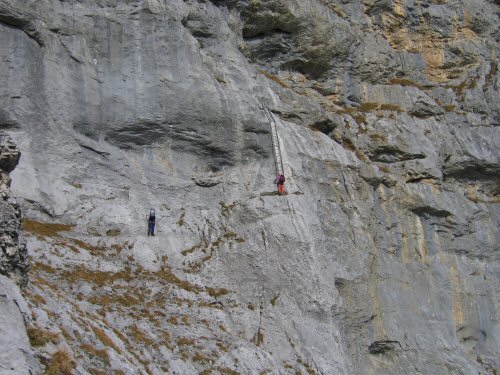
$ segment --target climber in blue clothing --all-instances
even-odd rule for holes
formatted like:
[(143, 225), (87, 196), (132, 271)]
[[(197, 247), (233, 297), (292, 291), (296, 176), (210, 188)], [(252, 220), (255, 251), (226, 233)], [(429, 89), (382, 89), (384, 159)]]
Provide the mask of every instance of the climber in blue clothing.
[(152, 209), (151, 207), (150, 212), (148, 219), (148, 236), (154, 236), (155, 220), (155, 211), (153, 207)]

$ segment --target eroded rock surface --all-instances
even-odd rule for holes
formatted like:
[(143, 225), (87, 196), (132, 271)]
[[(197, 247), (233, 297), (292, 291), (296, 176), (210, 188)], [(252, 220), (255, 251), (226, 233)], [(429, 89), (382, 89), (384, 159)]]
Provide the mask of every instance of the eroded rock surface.
[(1, 223), (0, 230), (0, 246), (2, 251), (0, 254), (0, 274), (10, 277), (20, 286), (26, 287), (28, 279), (28, 271), (29, 267), (27, 259), (27, 249), (24, 241), (20, 239), (21, 225), (21, 214), (18, 204), (12, 196), (10, 190), (10, 186), (11, 182), (9, 174), (15, 167), (19, 161), (20, 153), (12, 141), (4, 134), (0, 134), (0, 219)]
[[(13, 176), (13, 189), (21, 204), (32, 262), (27, 296), (33, 313), (37, 349), (50, 368), (64, 351), (66, 368), (78, 374), (98, 373), (207, 374), (494, 374), (500, 372), (500, 300), (499, 215), (500, 157), (498, 72), (499, 2), (482, 0), (416, 1), (257, 0), (197, 1), (4, 1), (0, 1), (0, 126), (13, 137), (24, 156)], [(264, 107), (276, 118), (289, 195), (273, 195), (275, 170), (269, 122)], [(157, 210), (157, 236), (146, 237), (146, 216), (151, 206)]]
[(21, 238), (21, 214), (18, 206), (10, 191), (10, 179), (9, 174), (16, 166), (20, 157), (20, 153), (10, 138), (4, 134), (0, 132), (0, 252), (0, 340), (0, 373), (5, 375), (28, 374), (40, 373), (40, 366), (30, 345), (26, 331), (25, 320), (29, 318), (30, 311), (26, 302), (20, 292), (20, 287), (26, 288), (28, 281), (28, 273), (29, 267), (27, 257), (27, 251), (25, 243)]

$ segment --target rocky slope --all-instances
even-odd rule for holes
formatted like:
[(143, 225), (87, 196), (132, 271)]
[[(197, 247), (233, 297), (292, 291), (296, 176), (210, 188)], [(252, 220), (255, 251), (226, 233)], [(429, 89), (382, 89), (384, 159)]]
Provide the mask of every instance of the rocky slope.
[[(29, 337), (48, 373), (111, 374), (497, 374), (500, 370), (499, 151), (500, 112), (498, 58), (500, 8), (496, 0), (363, 0), (246, 0), (28, 1), (0, 0), (0, 127), (14, 139), (24, 156), (12, 176), (12, 189), (21, 205), (31, 265), (25, 296), (31, 310)], [(273, 195), (275, 168), (266, 106), (277, 123), (289, 195)], [(152, 206), (158, 211), (157, 236), (146, 237), (146, 216)]]

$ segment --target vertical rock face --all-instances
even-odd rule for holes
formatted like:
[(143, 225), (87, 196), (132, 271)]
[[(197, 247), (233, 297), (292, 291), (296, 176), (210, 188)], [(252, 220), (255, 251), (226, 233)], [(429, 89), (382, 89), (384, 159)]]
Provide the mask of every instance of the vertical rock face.
[(14, 280), (19, 286), (26, 287), (28, 280), (28, 271), (29, 267), (27, 259), (27, 251), (25, 242), (20, 239), (21, 225), (21, 215), (18, 204), (11, 195), (10, 188), (11, 180), (9, 174), (16, 166), (19, 160), (20, 153), (12, 141), (4, 134), (0, 134), (0, 219), (1, 223), (0, 230), (0, 245), (2, 252), (0, 255), (0, 274), (7, 276)]
[(20, 220), (21, 216), (18, 204), (14, 200), (10, 191), (10, 179), (9, 174), (16, 166), (19, 160), (20, 153), (11, 139), (4, 134), (0, 133), (0, 246), (2, 251), (0, 255), (0, 314), (1, 318), (0, 325), (0, 373), (7, 375), (26, 374), (32, 374), (39, 373), (40, 367), (33, 353), (26, 333), (25, 320), (28, 316), (29, 309), (25, 300), (19, 291), (19, 287), (26, 287), (28, 282), (28, 271), (27, 250), (24, 241), (20, 240), (21, 228)]
[[(500, 260), (499, 255), (500, 107), (498, 83), (499, 3), (485, 0), (459, 1), (396, 0), (392, 1), (281, 0), (219, 1), (19, 1), (0, 0), (0, 127), (14, 139), (24, 156), (13, 174), (13, 189), (27, 218), (23, 223), (32, 257), (30, 285), (26, 292), (33, 315), (37, 349), (47, 360), (45, 366), (80, 373), (265, 374), (497, 374), (500, 370)], [(264, 108), (271, 110), (279, 135), (288, 196), (276, 196), (272, 182), (275, 172), (269, 121)], [(156, 236), (147, 238), (146, 216), (152, 206), (157, 212)]]

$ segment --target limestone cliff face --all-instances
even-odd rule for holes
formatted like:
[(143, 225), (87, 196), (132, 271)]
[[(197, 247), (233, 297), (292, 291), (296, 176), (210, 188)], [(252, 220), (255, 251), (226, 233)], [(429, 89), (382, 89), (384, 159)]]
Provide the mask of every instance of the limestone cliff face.
[[(63, 368), (76, 374), (200, 374), (494, 374), (500, 372), (500, 276), (499, 239), (500, 113), (498, 57), (500, 8), (498, 2), (482, 0), (416, 1), (256, 0), (26, 1), (0, 0), (0, 125), (17, 143), (24, 157), (12, 175), (12, 189), (21, 203), (32, 261), (27, 296), (32, 312), (32, 341), (48, 368)], [(289, 195), (274, 196), (275, 164), (268, 116), (265, 107), (276, 120)], [(151, 206), (157, 210), (157, 236), (146, 237), (146, 216)]]

